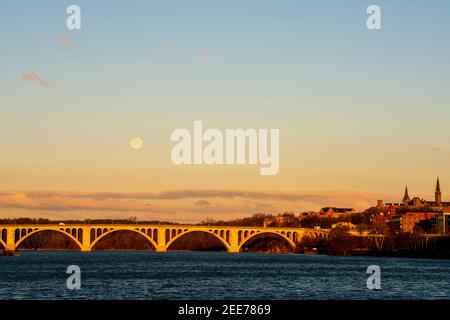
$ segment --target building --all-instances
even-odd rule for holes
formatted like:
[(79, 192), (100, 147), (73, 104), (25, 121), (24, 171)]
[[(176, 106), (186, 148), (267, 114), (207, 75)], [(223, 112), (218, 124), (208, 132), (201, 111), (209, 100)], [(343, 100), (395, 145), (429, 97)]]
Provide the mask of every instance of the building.
[(390, 217), (390, 221), (385, 218), (381, 219), (389, 223), (392, 231), (397, 232), (413, 232), (419, 223), (424, 220), (430, 220), (437, 224), (437, 229), (441, 232), (446, 229), (448, 230), (449, 222), (445, 213), (447, 212), (450, 219), (450, 202), (442, 201), (442, 197), (439, 178), (437, 178), (436, 184), (434, 201), (427, 200), (417, 197), (410, 197), (407, 185), (401, 203), (388, 203), (384, 204), (382, 201), (378, 201), (377, 207), (383, 212), (385, 216)]
[(357, 211), (353, 208), (349, 208), (329, 207), (324, 207), (319, 210), (318, 215), (322, 216), (339, 217), (345, 215), (349, 216), (348, 215), (353, 213)]
[(435, 190), (435, 197), (434, 201), (425, 200), (422, 198), (416, 197), (410, 198), (407, 186), (405, 187), (405, 191), (403, 199), (401, 203), (397, 207), (408, 210), (409, 209), (424, 209), (434, 211), (441, 211), (445, 209), (450, 209), (450, 202), (443, 202), (441, 192), (439, 178), (437, 179)]
[(411, 232), (415, 231), (421, 221), (429, 219), (435, 219), (440, 214), (436, 212), (406, 212), (408, 213), (393, 216), (391, 220), (391, 227), (392, 231), (397, 232)]
[(438, 213), (437, 219), (438, 229), (438, 233), (442, 234), (446, 234), (450, 233), (450, 212), (445, 212), (445, 211), (439, 214)]
[(331, 207), (324, 207), (317, 211), (307, 211), (303, 212), (298, 215), (298, 220), (301, 220), (307, 217), (317, 216), (322, 217), (339, 217), (346, 216), (357, 211), (353, 208), (349, 208)]
[(377, 207), (378, 208), (384, 211), (388, 211), (391, 213), (401, 213), (421, 211), (424, 212), (428, 211), (431, 212), (450, 212), (450, 201), (442, 201), (442, 197), (439, 178), (438, 176), (436, 183), (435, 192), (435, 196), (434, 201), (428, 200), (418, 197), (410, 197), (407, 185), (405, 188), (404, 196), (401, 202), (396, 202), (388, 203), (384, 204), (382, 200), (378, 200)]

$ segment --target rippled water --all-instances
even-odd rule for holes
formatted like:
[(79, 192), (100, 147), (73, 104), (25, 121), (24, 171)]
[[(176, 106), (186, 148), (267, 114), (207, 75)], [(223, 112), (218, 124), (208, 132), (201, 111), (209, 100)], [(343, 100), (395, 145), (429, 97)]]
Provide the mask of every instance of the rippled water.
[[(232, 254), (212, 252), (177, 252), (161, 253), (126, 251), (100, 251), (88, 253), (65, 251), (21, 251), (19, 257), (0, 257), (0, 299), (444, 299), (450, 298), (450, 260), (360, 257), (335, 257), (319, 255), (283, 254)], [(66, 285), (66, 267), (73, 264), (78, 265), (81, 269), (81, 290), (67, 290)], [(381, 267), (381, 291), (368, 290), (366, 286), (367, 277), (366, 270), (368, 266), (374, 264)]]

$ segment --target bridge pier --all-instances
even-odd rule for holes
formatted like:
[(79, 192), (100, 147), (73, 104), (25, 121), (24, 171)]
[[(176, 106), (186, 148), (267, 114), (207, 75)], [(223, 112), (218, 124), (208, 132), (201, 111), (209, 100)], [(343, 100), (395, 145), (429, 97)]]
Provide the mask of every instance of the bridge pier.
[(155, 248), (157, 253), (158, 252), (167, 252), (167, 245), (166, 232), (166, 228), (164, 227), (158, 229), (158, 237), (157, 242)]
[(239, 253), (240, 251), (240, 250), (239, 246), (230, 246), (228, 250), (229, 253)]
[(13, 246), (11, 246), (7, 245), (3, 250), (2, 255), (5, 256), (12, 256), (16, 255), (16, 248)]
[(91, 252), (92, 250), (92, 248), (88, 246), (84, 246), (82, 247), (81, 248), (81, 252)]
[(165, 246), (159, 246), (159, 244), (156, 248), (156, 252), (167, 252), (167, 247)]
[(237, 230), (231, 230), (230, 235), (229, 243), (230, 243), (228, 250), (229, 253), (238, 253), (240, 252), (240, 248), (238, 234), (239, 231)]

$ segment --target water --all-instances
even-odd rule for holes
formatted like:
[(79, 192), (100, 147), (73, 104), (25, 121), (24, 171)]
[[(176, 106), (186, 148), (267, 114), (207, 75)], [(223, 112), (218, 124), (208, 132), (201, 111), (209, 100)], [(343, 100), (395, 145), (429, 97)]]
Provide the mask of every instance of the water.
[[(450, 260), (361, 257), (336, 257), (319, 255), (281, 254), (232, 254), (213, 252), (180, 252), (156, 253), (139, 251), (99, 251), (88, 253), (73, 251), (21, 251), (19, 257), (0, 257), (0, 299), (219, 299), (448, 299), (450, 295)], [(73, 264), (78, 265), (81, 269), (81, 290), (68, 290), (66, 286), (66, 267)], [(381, 267), (381, 291), (367, 290), (367, 267), (374, 264)]]

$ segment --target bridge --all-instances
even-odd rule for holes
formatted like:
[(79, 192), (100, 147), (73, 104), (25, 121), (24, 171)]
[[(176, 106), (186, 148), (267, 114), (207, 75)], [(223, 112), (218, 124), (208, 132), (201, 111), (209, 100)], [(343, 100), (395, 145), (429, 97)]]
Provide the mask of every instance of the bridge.
[(294, 250), (296, 249), (298, 244), (304, 236), (327, 239), (330, 231), (326, 229), (321, 229), (270, 227), (211, 226), (187, 225), (160, 225), (138, 224), (104, 224), (100, 225), (74, 224), (28, 224), (26, 225), (0, 225), (0, 249), (2, 246), (5, 253), (11, 253), (15, 252), (22, 242), (33, 235), (45, 231), (52, 231), (61, 233), (70, 239), (84, 252), (90, 252), (101, 239), (115, 232), (120, 231), (133, 232), (148, 240), (157, 252), (166, 252), (172, 244), (178, 239), (192, 232), (203, 232), (212, 235), (220, 241), (230, 253), (236, 253), (240, 252), (244, 245), (258, 235), (263, 235), (269, 238), (277, 238), (284, 242)]

